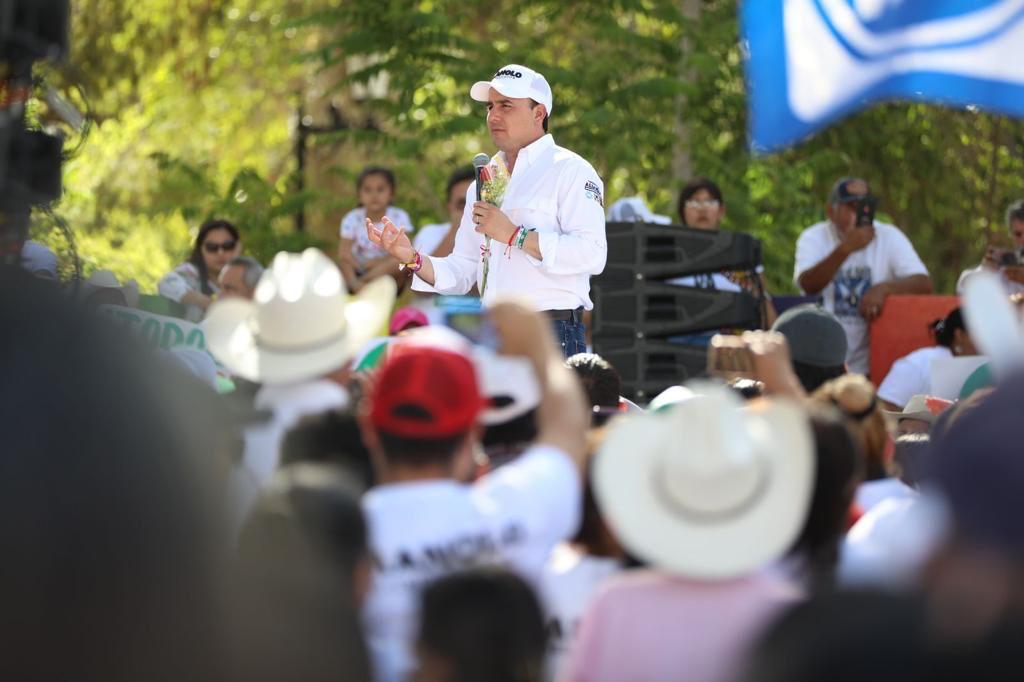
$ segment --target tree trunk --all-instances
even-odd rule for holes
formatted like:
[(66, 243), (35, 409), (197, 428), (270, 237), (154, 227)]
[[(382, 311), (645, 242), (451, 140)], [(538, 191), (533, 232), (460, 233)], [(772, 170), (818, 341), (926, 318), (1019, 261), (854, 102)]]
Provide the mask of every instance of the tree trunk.
[[(674, 185), (678, 187), (692, 177), (693, 169), (690, 151), (690, 128), (684, 117), (688, 100), (684, 93), (676, 97), (675, 128), (675, 142), (672, 169)], [(692, 41), (690, 37), (700, 18), (701, 0), (679, 0), (684, 24), (680, 44), (679, 79), (684, 83), (692, 83), (695, 77), (694, 71), (689, 66), (689, 57), (692, 50)]]

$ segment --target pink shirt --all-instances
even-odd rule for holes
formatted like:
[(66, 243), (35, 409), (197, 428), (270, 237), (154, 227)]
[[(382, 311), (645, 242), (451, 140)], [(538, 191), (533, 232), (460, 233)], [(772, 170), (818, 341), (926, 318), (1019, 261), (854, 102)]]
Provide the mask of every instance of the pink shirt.
[(747, 649), (776, 614), (802, 596), (799, 589), (781, 577), (762, 573), (722, 582), (705, 582), (676, 577), (652, 570), (627, 571), (608, 581), (587, 610), (562, 679), (577, 682), (686, 680), (690, 682), (721, 682), (730, 679), (742, 663)]

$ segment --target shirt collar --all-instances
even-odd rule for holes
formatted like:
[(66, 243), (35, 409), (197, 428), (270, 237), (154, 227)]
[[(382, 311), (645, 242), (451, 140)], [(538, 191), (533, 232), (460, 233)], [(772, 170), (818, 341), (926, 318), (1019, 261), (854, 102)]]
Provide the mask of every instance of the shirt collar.
[(544, 153), (554, 146), (553, 138), (551, 134), (546, 134), (524, 148), (520, 153), (521, 156), (525, 152), (530, 166)]
[[(544, 135), (520, 150), (517, 159), (526, 159), (528, 165), (531, 165), (547, 151), (554, 146), (553, 136), (549, 133)], [(498, 152), (502, 159), (507, 163), (507, 157), (504, 152)]]

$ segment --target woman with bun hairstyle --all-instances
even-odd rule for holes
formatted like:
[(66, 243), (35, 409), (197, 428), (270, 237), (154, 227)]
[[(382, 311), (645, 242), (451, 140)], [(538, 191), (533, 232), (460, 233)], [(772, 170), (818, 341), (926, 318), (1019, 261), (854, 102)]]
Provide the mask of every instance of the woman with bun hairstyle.
[(937, 345), (918, 349), (896, 361), (878, 388), (878, 395), (885, 408), (894, 411), (901, 411), (913, 395), (931, 395), (931, 365), (934, 360), (969, 355), (976, 355), (977, 353), (961, 312), (961, 308), (957, 307), (944, 318), (936, 320), (929, 325)]

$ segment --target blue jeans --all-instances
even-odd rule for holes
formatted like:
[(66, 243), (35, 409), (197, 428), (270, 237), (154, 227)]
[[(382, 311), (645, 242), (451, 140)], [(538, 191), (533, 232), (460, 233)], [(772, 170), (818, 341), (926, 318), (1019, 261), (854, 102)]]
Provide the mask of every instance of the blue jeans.
[(585, 327), (582, 322), (575, 322), (571, 320), (551, 320), (552, 326), (555, 336), (556, 342), (560, 344), (564, 357), (567, 358), (577, 353), (586, 352)]

